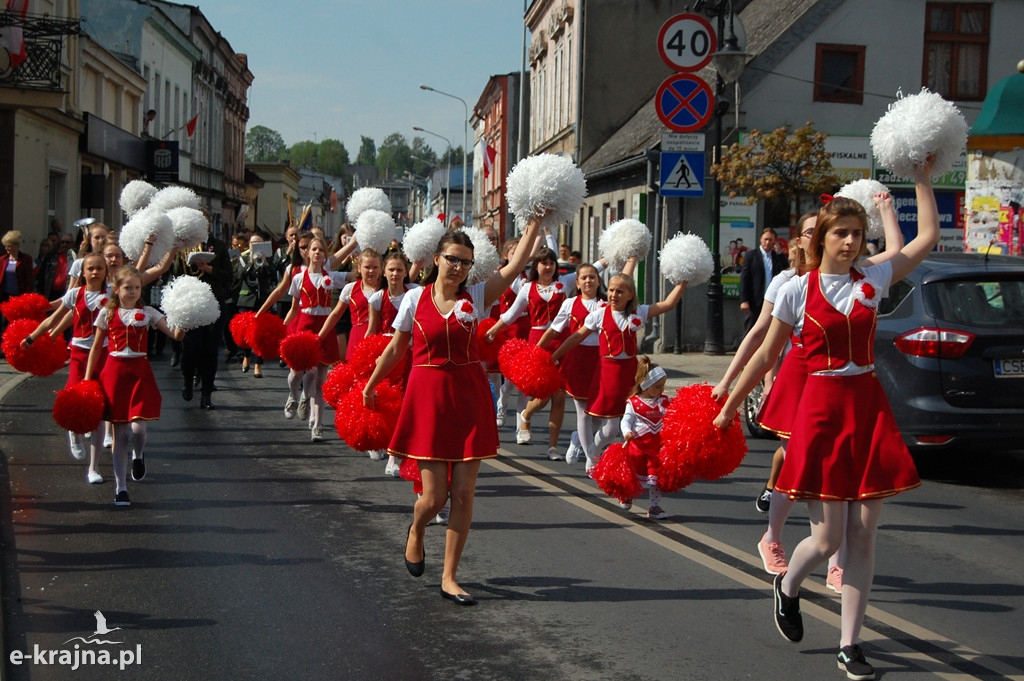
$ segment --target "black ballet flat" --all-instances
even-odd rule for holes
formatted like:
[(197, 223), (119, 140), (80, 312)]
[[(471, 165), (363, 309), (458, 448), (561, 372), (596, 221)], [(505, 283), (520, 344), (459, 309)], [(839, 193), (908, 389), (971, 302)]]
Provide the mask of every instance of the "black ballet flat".
[(462, 606), (471, 606), (477, 604), (477, 600), (471, 595), (467, 593), (465, 594), (452, 594), (445, 591), (442, 586), (440, 593), (442, 597), (455, 603)]
[[(423, 557), (421, 561), (414, 563), (405, 558), (405, 564), (410, 574), (414, 577), (419, 577), (423, 575), (425, 570), (425, 546), (423, 549)], [(407, 541), (408, 539), (408, 534), (411, 533), (412, 524), (410, 524), (407, 531)]]

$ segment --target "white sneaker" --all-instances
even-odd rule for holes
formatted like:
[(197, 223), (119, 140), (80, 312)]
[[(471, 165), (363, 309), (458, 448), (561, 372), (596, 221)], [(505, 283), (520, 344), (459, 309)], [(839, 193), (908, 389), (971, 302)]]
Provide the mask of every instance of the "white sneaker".
[(308, 397), (303, 396), (298, 402), (297, 413), (299, 418), (306, 421), (309, 417), (310, 412), (309, 405), (309, 401)]
[(570, 444), (566, 451), (565, 458), (567, 464), (577, 463), (582, 452), (582, 449), (577, 431), (573, 431), (570, 440)]
[(85, 451), (76, 434), (70, 431), (68, 431), (71, 455), (74, 459), (80, 461), (85, 459)]
[(449, 506), (447, 503), (436, 516), (432, 524), (448, 526), (449, 518)]
[(87, 481), (91, 484), (99, 484), (103, 482), (102, 476), (98, 472), (89, 471), (87, 474)]
[(295, 418), (298, 402), (293, 398), (289, 397), (284, 408), (284, 417), (290, 420)]
[(324, 440), (322, 431), (322, 427), (318, 426), (314, 426), (311, 432), (311, 442), (320, 442)]
[[(529, 424), (523, 417), (521, 413), (517, 413), (517, 427), (516, 444), (525, 444), (531, 442), (531, 434)], [(521, 424), (526, 424), (526, 428), (524, 430)]]
[(557, 447), (552, 446), (548, 448), (547, 452), (547, 456), (549, 460), (554, 461), (559, 460), (563, 458), (559, 452)]
[(106, 433), (103, 442), (103, 446), (106, 450), (112, 448), (113, 438), (111, 433)]
[(400, 477), (400, 465), (396, 463), (391, 463), (390, 461), (386, 464), (385, 471), (385, 475), (390, 476), (396, 477)]
[(498, 411), (496, 414), (496, 426), (500, 427), (504, 426), (505, 422), (505, 415), (503, 411)]
[(384, 460), (384, 452), (381, 450), (371, 450), (367, 453), (370, 459), (375, 461)]
[(593, 470), (596, 464), (596, 462), (589, 456), (587, 455), (585, 465), (585, 473), (588, 477), (592, 477)]

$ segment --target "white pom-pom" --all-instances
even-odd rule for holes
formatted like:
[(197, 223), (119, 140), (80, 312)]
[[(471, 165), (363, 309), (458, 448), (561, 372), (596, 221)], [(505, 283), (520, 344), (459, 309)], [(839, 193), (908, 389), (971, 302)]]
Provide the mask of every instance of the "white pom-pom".
[(500, 256), (488, 237), (482, 230), (471, 227), (464, 227), (459, 230), (467, 234), (473, 244), (474, 252), (474, 264), (467, 279), (467, 285), (470, 286), (490, 278), (500, 267)]
[(175, 186), (170, 186), (162, 189), (157, 192), (150, 201), (149, 208), (153, 208), (165, 212), (177, 207), (186, 207), (198, 210), (200, 207), (200, 201), (198, 195), (193, 191), (185, 187)]
[(176, 245), (182, 250), (187, 250), (200, 245), (209, 238), (209, 224), (204, 214), (198, 210), (186, 207), (180, 207), (169, 210), (166, 214), (171, 219)]
[(696, 235), (679, 233), (665, 243), (660, 253), (660, 263), (663, 276), (675, 285), (685, 281), (690, 285), (700, 284), (708, 280), (714, 271), (714, 262), (708, 246)]
[(161, 306), (167, 318), (169, 327), (188, 330), (210, 325), (220, 317), (220, 306), (209, 285), (195, 277), (189, 276), (181, 276), (172, 280), (162, 291)]
[(391, 215), (392, 209), (390, 201), (382, 189), (375, 187), (366, 187), (354, 191), (346, 205), (346, 212), (349, 223), (355, 225), (361, 214), (367, 210), (377, 210)]
[(860, 179), (843, 186), (836, 194), (856, 201), (861, 204), (867, 214), (868, 222), (867, 239), (877, 239), (884, 235), (884, 229), (880, 212), (872, 198), (879, 193), (889, 193), (889, 189), (883, 184), (873, 179)]
[(160, 261), (174, 245), (174, 233), (171, 219), (163, 212), (150, 207), (138, 212), (122, 228), (118, 241), (127, 258), (133, 261), (138, 261), (147, 240), (155, 242), (150, 251), (149, 264), (154, 264)]
[(119, 198), (119, 202), (120, 206), (127, 216), (130, 218), (143, 209), (147, 207), (153, 197), (157, 192), (157, 188), (147, 182), (140, 180), (133, 180), (123, 188)]
[(605, 229), (599, 240), (599, 253), (605, 258), (610, 269), (616, 272), (621, 271), (628, 259), (634, 257), (640, 260), (646, 257), (650, 250), (652, 239), (651, 231), (640, 221), (629, 218), (614, 222)]
[(933, 176), (943, 175), (950, 170), (965, 148), (967, 137), (967, 122), (956, 106), (924, 87), (921, 93), (900, 98), (890, 105), (887, 112), (876, 123), (871, 135), (871, 148), (879, 163), (901, 177), (913, 178), (915, 169), (924, 166), (929, 155), (935, 154), (931, 171)]
[(390, 247), (392, 240), (396, 239), (397, 229), (395, 223), (390, 214), (376, 209), (370, 208), (362, 212), (355, 224), (354, 238), (361, 249), (373, 249), (383, 254)]
[(404, 237), (403, 250), (411, 262), (424, 262), (432, 256), (437, 250), (438, 243), (447, 230), (437, 217), (428, 217), (410, 228)]
[(541, 221), (541, 226), (551, 229), (572, 221), (582, 205), (587, 192), (586, 182), (582, 172), (570, 159), (555, 154), (540, 154), (522, 159), (509, 172), (506, 182), (506, 194), (509, 210), (516, 216), (516, 224), (522, 229), (528, 218), (548, 213)]

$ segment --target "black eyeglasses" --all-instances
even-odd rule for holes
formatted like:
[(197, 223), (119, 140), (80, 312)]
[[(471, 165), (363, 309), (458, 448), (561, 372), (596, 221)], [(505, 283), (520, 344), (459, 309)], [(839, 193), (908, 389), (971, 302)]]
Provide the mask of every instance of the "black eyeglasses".
[(813, 227), (812, 229), (807, 229), (802, 232), (802, 236), (809, 238), (813, 236), (814, 231)]
[(462, 259), (453, 255), (445, 254), (440, 255), (452, 268), (460, 267), (467, 269), (471, 268), (474, 265), (475, 261), (471, 259)]

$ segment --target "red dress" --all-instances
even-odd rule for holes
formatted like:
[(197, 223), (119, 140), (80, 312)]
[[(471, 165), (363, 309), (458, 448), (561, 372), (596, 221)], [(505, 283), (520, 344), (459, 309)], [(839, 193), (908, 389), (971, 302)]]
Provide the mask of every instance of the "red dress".
[(357, 280), (353, 285), (349, 308), (352, 325), (346, 349), (345, 361), (350, 361), (353, 351), (360, 341), (365, 337), (369, 319), (369, 305), (368, 300), (363, 290), (361, 281)]
[[(599, 345), (581, 345), (566, 353), (560, 361), (559, 368), (565, 380), (566, 392), (576, 400), (590, 401), (596, 396), (599, 383), (599, 372), (595, 370), (599, 365)], [(576, 296), (573, 300), (570, 318), (566, 330), (568, 336), (581, 328), (586, 317), (590, 312), (580, 296)]]
[[(114, 423), (129, 423), (135, 420), (159, 420), (162, 403), (162, 398), (146, 354), (148, 347), (149, 312), (139, 306), (132, 313), (132, 324), (125, 324), (120, 313), (124, 308), (115, 309), (107, 318), (108, 334), (108, 357), (98, 378), (106, 398), (104, 420)], [(142, 354), (140, 356), (118, 356), (118, 352), (127, 350)]]
[[(632, 328), (620, 329), (614, 319), (611, 305), (604, 307), (603, 319), (599, 339), (600, 371), (599, 384), (596, 396), (588, 405), (586, 411), (589, 415), (600, 418), (617, 418), (622, 416), (625, 410), (625, 402), (635, 382), (637, 367), (637, 334)], [(615, 359), (619, 354), (628, 354), (627, 358)]]
[[(93, 338), (95, 334), (95, 322), (98, 315), (105, 305), (107, 300), (105, 295), (98, 301), (95, 309), (89, 309), (86, 294), (86, 286), (78, 287), (73, 309), (73, 338), (82, 339)], [(70, 388), (83, 380), (91, 351), (91, 347), (82, 347), (72, 342), (69, 347), (70, 353), (69, 373), (65, 388)], [(97, 372), (101, 372), (107, 356), (107, 348), (100, 348), (96, 368)]]
[(422, 288), (413, 317), (411, 370), (397, 425), (389, 449), (389, 454), (423, 460), (460, 462), (496, 457), (499, 443), (493, 403), (488, 382), (477, 353), (477, 317), (472, 296), (467, 291), (460, 294), (455, 310), (446, 317), (439, 312), (433, 300), (433, 283)]
[[(328, 314), (310, 314), (303, 311), (312, 308), (330, 308), (332, 280), (329, 273), (324, 272), (319, 286), (314, 285), (308, 269), (303, 271), (299, 302), (299, 312), (295, 331), (309, 331), (318, 334), (322, 329)], [(337, 340), (334, 334), (329, 335), (320, 339), (320, 363), (329, 365), (338, 362), (340, 358)]]
[(794, 336), (791, 349), (784, 358), (780, 369), (757, 414), (756, 421), (761, 428), (769, 431), (784, 439), (790, 438), (806, 380), (807, 372), (803, 346), (800, 343), (800, 339)]
[[(863, 366), (872, 365), (876, 310), (856, 299), (848, 316), (840, 313), (822, 293), (818, 270), (813, 270), (808, 276), (804, 322), (801, 338), (806, 354), (807, 375), (782, 470), (775, 489), (793, 498), (832, 501), (854, 501), (891, 496), (921, 485), (912, 459), (901, 437), (884, 392), (874, 371), (852, 375), (821, 375), (813, 372), (838, 370), (848, 362)], [(864, 276), (855, 270), (851, 273), (855, 282)]]

